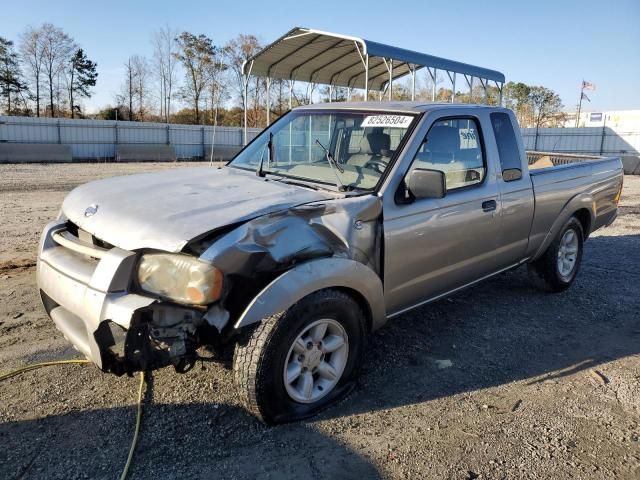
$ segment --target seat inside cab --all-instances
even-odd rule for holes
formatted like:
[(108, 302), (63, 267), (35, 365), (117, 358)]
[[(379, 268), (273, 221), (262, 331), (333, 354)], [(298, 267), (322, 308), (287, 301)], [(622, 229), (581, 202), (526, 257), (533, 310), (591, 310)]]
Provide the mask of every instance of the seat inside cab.
[(353, 166), (377, 169), (386, 167), (393, 153), (390, 148), (391, 144), (391, 136), (384, 132), (384, 128), (380, 127), (378, 128), (372, 128), (370, 132), (363, 135), (360, 138), (357, 152), (350, 155), (347, 164)]

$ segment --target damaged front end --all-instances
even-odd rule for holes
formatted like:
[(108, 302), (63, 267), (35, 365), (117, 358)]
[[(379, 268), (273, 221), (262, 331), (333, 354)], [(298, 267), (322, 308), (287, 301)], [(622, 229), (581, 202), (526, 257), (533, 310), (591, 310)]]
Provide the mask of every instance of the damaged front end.
[[(38, 264), (38, 282), (46, 310), (67, 339), (104, 371), (120, 375), (172, 366), (179, 372), (187, 372), (199, 358), (198, 349), (204, 346), (219, 348), (229, 343), (247, 323), (240, 322), (255, 305), (260, 293), (289, 271), (321, 259), (347, 259), (362, 266), (380, 282), (381, 199), (374, 195), (354, 195), (298, 205), (219, 229), (187, 244), (181, 253), (134, 252), (107, 245), (68, 222), (49, 225), (43, 234)], [(158, 287), (148, 272), (164, 272), (163, 281), (174, 281), (173, 287)], [(286, 303), (296, 295), (281, 295), (280, 311), (289, 307)], [(314, 284), (314, 278), (307, 278), (306, 285), (298, 284), (300, 293)]]
[(237, 323), (260, 292), (283, 273), (297, 266), (316, 259), (333, 257), (353, 260), (366, 266), (377, 273), (380, 267), (379, 255), (381, 203), (379, 197), (367, 195), (296, 206), (283, 211), (258, 217), (222, 232), (217, 232), (188, 245), (184, 252), (212, 265), (224, 275), (224, 287), (216, 304), (205, 306), (187, 306), (159, 301), (136, 311), (127, 330), (111, 322), (104, 322), (96, 333), (107, 370), (117, 374), (130, 373), (140, 370), (151, 370), (171, 365), (180, 373), (190, 370), (198, 358), (197, 349), (205, 345), (222, 346), (237, 334)]
[(197, 358), (196, 350), (202, 342), (201, 333), (205, 322), (203, 312), (188, 308), (171, 305), (155, 304), (136, 311), (127, 330), (112, 321), (102, 322), (94, 335), (100, 348), (103, 364), (103, 370), (119, 375), (132, 373), (136, 371), (149, 371), (171, 365), (180, 373), (186, 372), (192, 368)]

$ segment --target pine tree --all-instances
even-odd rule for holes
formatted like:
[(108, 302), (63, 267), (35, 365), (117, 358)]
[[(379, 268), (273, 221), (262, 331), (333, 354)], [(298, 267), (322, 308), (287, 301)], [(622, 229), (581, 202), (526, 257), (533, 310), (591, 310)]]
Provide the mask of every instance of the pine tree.
[(12, 110), (12, 95), (18, 95), (27, 88), (23, 81), (18, 56), (14, 49), (13, 42), (0, 36), (0, 95), (6, 99), (6, 110), (7, 114), (11, 114)]
[(90, 88), (96, 85), (98, 76), (96, 63), (88, 59), (83, 51), (80, 47), (71, 58), (69, 73), (70, 78), (69, 85), (69, 97), (71, 113), (71, 118), (75, 118), (75, 114), (76, 108), (79, 112), (79, 106), (74, 105), (74, 98), (89, 98), (91, 95)]

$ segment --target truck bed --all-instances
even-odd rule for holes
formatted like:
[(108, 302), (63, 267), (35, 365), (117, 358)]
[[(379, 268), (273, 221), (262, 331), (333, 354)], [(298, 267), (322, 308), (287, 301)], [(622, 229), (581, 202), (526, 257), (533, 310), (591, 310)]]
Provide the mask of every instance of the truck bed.
[(617, 157), (603, 157), (542, 152), (527, 152), (530, 169), (530, 176), (534, 191), (535, 211), (530, 237), (528, 252), (533, 258), (547, 247), (549, 236), (553, 235), (559, 223), (564, 223), (566, 217), (575, 213), (569, 204), (576, 205), (579, 199), (585, 210), (590, 210), (592, 214), (586, 236), (595, 230), (612, 222), (615, 218), (617, 207), (617, 198), (621, 190), (623, 178), (621, 158)]

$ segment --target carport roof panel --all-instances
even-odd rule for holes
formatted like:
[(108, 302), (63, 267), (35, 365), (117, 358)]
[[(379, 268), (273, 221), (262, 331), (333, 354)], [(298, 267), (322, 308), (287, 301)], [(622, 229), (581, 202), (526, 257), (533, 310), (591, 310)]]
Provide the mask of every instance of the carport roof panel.
[(505, 81), (504, 75), (500, 72), (409, 50), (390, 46), (356, 37), (332, 33), (306, 28), (296, 27), (269, 45), (245, 62), (244, 72), (253, 75), (281, 79), (288, 79), (346, 87), (365, 88), (365, 74), (361, 55), (369, 55), (369, 88), (373, 90), (382, 90), (390, 77), (385, 60), (393, 60), (393, 78), (399, 78), (409, 73), (413, 64), (416, 68), (427, 67), (454, 72), (501, 83)]

